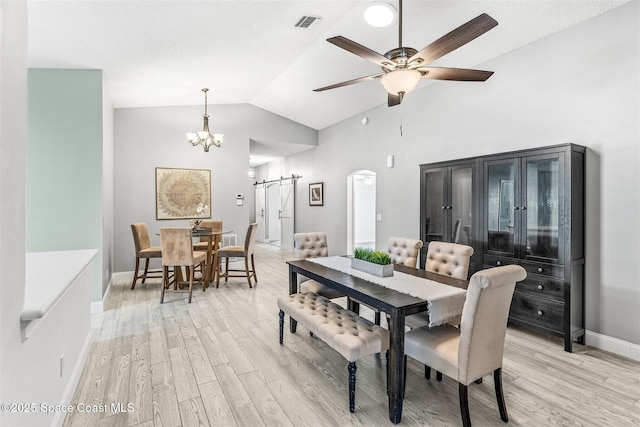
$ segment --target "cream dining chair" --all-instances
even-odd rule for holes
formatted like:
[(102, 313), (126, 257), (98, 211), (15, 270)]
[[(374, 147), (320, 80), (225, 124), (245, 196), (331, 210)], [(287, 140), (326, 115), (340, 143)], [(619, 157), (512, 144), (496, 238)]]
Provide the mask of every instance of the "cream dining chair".
[[(467, 280), (469, 267), (470, 258), (473, 254), (474, 250), (470, 246), (438, 241), (430, 241), (428, 247), (425, 265), (425, 270), (436, 273), (460, 279)], [(427, 312), (423, 312), (405, 317), (406, 326), (410, 328), (415, 328), (429, 325), (429, 317)]]
[[(393, 264), (398, 264), (409, 267), (416, 268), (420, 249), (422, 248), (423, 244), (422, 240), (398, 237), (389, 237), (387, 251)], [(376, 325), (380, 325), (380, 311), (374, 309), (374, 322)]]
[[(328, 246), (326, 233), (322, 232), (308, 232), (304, 233), (298, 233), (294, 234), (294, 248), (297, 259), (301, 260), (311, 258), (324, 257), (328, 257)], [(319, 283), (319, 282), (298, 274), (298, 286), (299, 292), (303, 293), (312, 292), (330, 299), (346, 296), (343, 293)]]
[(428, 371), (431, 367), (451, 378), (458, 381), (460, 411), (464, 427), (471, 427), (468, 400), (468, 387), (471, 383), (480, 381), (484, 375), (493, 373), (496, 397), (501, 418), (506, 423), (508, 418), (502, 386), (502, 369), (505, 337), (510, 306), (516, 283), (525, 279), (527, 275), (525, 269), (515, 264), (478, 271), (471, 278), (459, 328), (447, 324), (433, 328), (425, 326), (408, 331), (405, 335), (405, 376), (406, 374), (406, 356), (410, 357), (425, 365), (425, 376), (429, 378)]

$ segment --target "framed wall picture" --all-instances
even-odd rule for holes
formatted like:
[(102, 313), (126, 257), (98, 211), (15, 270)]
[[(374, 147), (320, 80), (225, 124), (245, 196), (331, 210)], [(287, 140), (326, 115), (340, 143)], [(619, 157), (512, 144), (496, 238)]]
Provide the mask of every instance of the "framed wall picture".
[(309, 183), (309, 206), (323, 206), (323, 182), (319, 182), (315, 183)]
[(156, 175), (156, 219), (160, 220), (171, 219), (198, 219), (211, 218), (211, 171), (204, 169), (189, 169), (163, 168), (157, 167), (155, 171)]

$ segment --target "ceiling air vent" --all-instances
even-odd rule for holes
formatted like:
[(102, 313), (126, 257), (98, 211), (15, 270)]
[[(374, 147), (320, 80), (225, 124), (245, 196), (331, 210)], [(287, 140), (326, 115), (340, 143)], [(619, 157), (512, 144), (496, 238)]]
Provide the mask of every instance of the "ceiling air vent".
[(323, 18), (312, 16), (302, 16), (299, 20), (295, 25), (295, 27), (307, 29), (311, 27), (314, 23)]

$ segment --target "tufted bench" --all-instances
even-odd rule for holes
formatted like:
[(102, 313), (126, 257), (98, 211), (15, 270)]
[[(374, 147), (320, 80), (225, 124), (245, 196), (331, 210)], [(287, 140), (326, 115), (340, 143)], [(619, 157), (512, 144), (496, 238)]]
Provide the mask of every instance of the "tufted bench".
[(277, 299), (279, 310), (279, 343), (283, 344), (284, 314), (288, 314), (294, 322), (294, 326), (298, 322), (319, 338), (346, 358), (348, 362), (349, 401), (349, 411), (354, 413), (355, 403), (355, 387), (356, 361), (363, 357), (388, 350), (390, 340), (388, 331), (380, 327), (320, 295), (309, 292), (282, 296)]

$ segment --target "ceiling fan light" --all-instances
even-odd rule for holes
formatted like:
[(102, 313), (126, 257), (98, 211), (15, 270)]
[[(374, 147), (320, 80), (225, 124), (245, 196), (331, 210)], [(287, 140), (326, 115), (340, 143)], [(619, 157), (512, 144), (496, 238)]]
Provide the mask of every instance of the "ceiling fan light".
[(382, 75), (381, 82), (387, 92), (393, 95), (397, 95), (401, 93), (405, 94), (405, 95), (414, 90), (422, 76), (420, 72), (416, 70), (404, 69), (397, 69)]
[(367, 5), (363, 13), (364, 19), (369, 25), (379, 28), (387, 27), (393, 23), (395, 19), (396, 13), (395, 9), (390, 4), (383, 2), (372, 2)]

